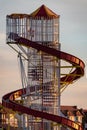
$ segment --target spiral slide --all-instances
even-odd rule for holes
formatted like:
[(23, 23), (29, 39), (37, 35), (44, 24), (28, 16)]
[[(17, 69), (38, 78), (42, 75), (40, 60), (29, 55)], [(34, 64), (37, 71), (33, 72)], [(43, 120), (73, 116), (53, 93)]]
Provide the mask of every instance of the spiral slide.
[[(12, 33), (9, 35), (10, 39), (11, 39), (15, 41), (15, 44), (18, 44), (24, 46), (28, 48), (31, 47), (38, 50), (38, 51), (42, 51), (58, 58), (66, 61), (70, 63), (75, 69), (68, 75), (63, 76), (65, 77), (61, 77), (60, 82), (62, 84), (64, 84), (66, 82), (68, 84), (73, 83), (71, 82), (75, 81), (80, 78), (80, 77), (84, 75), (84, 69), (85, 65), (84, 65), (83, 61), (82, 61), (78, 58), (72, 55), (68, 54), (64, 52), (59, 51), (53, 48), (50, 48), (46, 46), (44, 46), (36, 42), (31, 41), (27, 39), (20, 37), (16, 34), (14, 33)], [(30, 108), (17, 103), (16, 101), (15, 103), (15, 99), (22, 96), (24, 94), (26, 94), (26, 88), (24, 89), (22, 89), (14, 91), (3, 96), (2, 100), (3, 106), (4, 106), (13, 110), (16, 111), (23, 113), (25, 113), (29, 115), (31, 115), (35, 117), (39, 117), (45, 119), (50, 120), (59, 124), (65, 125), (65, 126), (75, 130), (83, 130), (82, 126), (79, 124), (64, 117), (59, 116), (36, 110)], [(35, 88), (35, 86), (31, 86), (33, 87), (30, 87), (30, 92), (34, 92)], [(40, 89), (39, 87), (38, 89)]]

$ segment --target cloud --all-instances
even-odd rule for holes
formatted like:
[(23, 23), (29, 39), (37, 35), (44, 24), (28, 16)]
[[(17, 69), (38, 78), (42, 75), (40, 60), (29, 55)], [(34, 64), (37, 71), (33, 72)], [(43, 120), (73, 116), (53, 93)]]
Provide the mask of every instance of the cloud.
[(0, 42), (4, 42), (6, 38), (6, 34), (5, 33), (1, 33), (0, 31)]

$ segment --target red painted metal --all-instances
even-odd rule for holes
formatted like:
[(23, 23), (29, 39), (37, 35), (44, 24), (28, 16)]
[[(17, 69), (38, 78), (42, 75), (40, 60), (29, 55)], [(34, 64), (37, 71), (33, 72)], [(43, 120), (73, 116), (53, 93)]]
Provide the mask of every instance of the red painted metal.
[(73, 121), (70, 120), (66, 118), (51, 114), (44, 112), (39, 111), (29, 108), (25, 106), (23, 106), (20, 104), (16, 103), (14, 98), (13, 98), (16, 93), (17, 93), (17, 97), (18, 95), (19, 97), (23, 95), (24, 94), (26, 94), (26, 90), (25, 92), (26, 88), (23, 92), (23, 89), (19, 89), (21, 90), (14, 91), (10, 93), (5, 95), (6, 96), (3, 96), (2, 102), (3, 106), (4, 106), (13, 110), (13, 111), (17, 111), (23, 113), (27, 113), (25, 114), (32, 115), (33, 116), (42, 118), (53, 121), (54, 122), (61, 124), (76, 130), (83, 130), (81, 125), (78, 124)]
[[(56, 57), (60, 59), (65, 60), (70, 63), (74, 66), (76, 66), (76, 69), (72, 72), (70, 76), (67, 77), (69, 78), (65, 78), (68, 76), (66, 76), (62, 78), (61, 77), (61, 81), (63, 81), (69, 83), (79, 78), (84, 75), (84, 68), (85, 66), (82, 60), (70, 54), (60, 51), (57, 50), (53, 48), (50, 48), (46, 46), (44, 46), (36, 42), (31, 41), (27, 39), (20, 37), (16, 34), (15, 33), (11, 33), (9, 37), (17, 42), (14, 44), (17, 44), (25, 46), (29, 48), (30, 47), (31, 47), (38, 50), (38, 51), (42, 51)], [(77, 75), (73, 77), (73, 74), (75, 74)]]
[[(62, 77), (61, 79), (62, 83), (63, 81), (68, 83), (73, 82), (73, 81), (78, 79), (79, 78), (84, 75), (84, 66), (85, 68), (83, 61), (76, 57), (72, 55), (68, 54), (64, 52), (59, 51), (52, 48), (50, 48), (46, 46), (44, 46), (35, 42), (30, 41), (24, 38), (18, 36), (17, 34), (11, 33), (9, 37), (17, 42), (14, 44), (19, 44), (27, 47), (31, 47), (38, 50), (38, 51), (42, 51), (56, 57), (60, 59), (65, 60), (70, 63), (74, 66), (75, 66), (75, 70), (70, 74), (69, 74), (68, 78), (67, 76)], [(37, 117), (43, 118), (49, 120), (53, 121), (54, 122), (59, 123), (66, 126), (71, 128), (75, 130), (83, 130), (82, 126), (73, 121), (70, 120), (66, 118), (55, 115), (40, 111), (35, 110), (22, 105), (15, 102), (15, 98), (17, 98), (23, 95), (24, 94), (26, 94), (26, 89), (19, 89), (21, 90), (17, 90), (7, 94), (4, 96), (3, 96), (2, 100), (3, 106), (7, 107), (15, 111), (16, 111)], [(35, 86), (34, 85), (32, 90), (30, 86), (30, 92), (33, 92), (35, 90)], [(38, 86), (38, 90), (40, 89)]]

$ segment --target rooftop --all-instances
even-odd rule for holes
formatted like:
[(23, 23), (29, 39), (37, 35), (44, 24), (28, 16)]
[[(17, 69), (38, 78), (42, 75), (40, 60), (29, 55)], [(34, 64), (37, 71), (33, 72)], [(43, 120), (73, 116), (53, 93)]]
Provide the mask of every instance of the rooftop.
[(44, 5), (43, 5), (37, 9), (32, 13), (31, 12), (30, 17), (34, 17), (35, 18), (39, 17), (50, 18), (58, 18), (60, 16), (58, 15), (51, 10), (47, 7)]

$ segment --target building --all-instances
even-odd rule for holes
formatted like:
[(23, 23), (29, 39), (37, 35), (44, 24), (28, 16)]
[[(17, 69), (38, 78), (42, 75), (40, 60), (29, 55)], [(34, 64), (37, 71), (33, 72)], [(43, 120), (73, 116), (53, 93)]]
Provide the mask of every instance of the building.
[(18, 119), (16, 115), (19, 114), (15, 112), (10, 109), (3, 107), (1, 103), (0, 104), (0, 130), (2, 129), (6, 130), (10, 130), (8, 129), (12, 130), (14, 127), (14, 130), (16, 129), (17, 130), (18, 124)]

